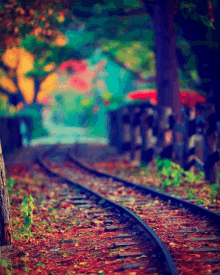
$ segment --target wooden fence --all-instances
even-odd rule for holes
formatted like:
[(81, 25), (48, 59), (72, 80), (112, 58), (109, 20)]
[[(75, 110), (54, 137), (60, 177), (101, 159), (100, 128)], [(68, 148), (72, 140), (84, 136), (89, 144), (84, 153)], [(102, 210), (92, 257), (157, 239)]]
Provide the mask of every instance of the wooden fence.
[[(211, 183), (218, 182), (218, 172), (217, 163), (220, 155), (217, 149), (217, 120), (214, 106), (210, 104), (200, 106), (201, 115), (196, 116), (196, 108), (190, 108), (182, 107), (183, 124), (179, 125), (175, 123), (175, 117), (171, 108), (165, 107), (161, 107), (162, 117), (161, 121), (158, 121), (158, 107), (147, 103), (139, 105), (137, 104), (125, 106), (117, 110), (108, 113), (108, 129), (109, 145), (116, 147), (118, 154), (127, 155), (131, 161), (138, 160), (142, 163), (148, 164), (157, 156), (171, 159), (175, 161), (174, 156), (178, 155), (181, 166), (186, 170), (191, 170), (195, 167), (204, 172), (206, 180), (210, 180)], [(195, 147), (195, 138), (198, 134), (202, 141), (201, 148), (203, 152), (202, 157), (198, 158)], [(178, 131), (182, 136), (182, 141), (177, 143), (175, 138)]]
[[(0, 117), (0, 137), (2, 148), (3, 155), (4, 154), (9, 154), (13, 152), (17, 149), (21, 148), (23, 144), (22, 139), (23, 141), (23, 135), (28, 135), (28, 138), (31, 134), (32, 128), (32, 120), (30, 117), (26, 116), (20, 116), (18, 117)], [(28, 129), (25, 134), (24, 132), (22, 135), (21, 130), (21, 124), (26, 124)]]

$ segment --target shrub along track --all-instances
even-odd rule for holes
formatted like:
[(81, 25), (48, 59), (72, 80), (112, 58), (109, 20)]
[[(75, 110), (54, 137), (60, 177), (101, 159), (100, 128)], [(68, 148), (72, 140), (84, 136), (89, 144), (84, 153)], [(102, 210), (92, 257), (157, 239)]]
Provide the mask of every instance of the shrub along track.
[[(76, 177), (72, 181), (72, 173), (66, 164), (66, 150), (57, 146), (53, 147), (38, 155), (38, 160), (43, 167), (51, 173), (58, 176), (69, 184), (78, 187), (81, 195), (68, 197), (72, 204), (77, 204), (81, 210), (86, 212), (88, 216), (94, 218), (90, 222), (104, 227), (99, 233), (97, 237), (97, 244), (100, 248), (103, 257), (108, 258), (108, 270), (103, 266), (104, 274), (177, 274), (176, 268), (170, 255), (165, 246), (158, 237), (148, 225), (131, 211), (125, 207), (97, 193), (83, 184), (75, 181)], [(124, 262), (115, 261), (118, 257)], [(104, 240), (104, 243), (100, 243), (100, 239)], [(94, 175), (90, 180), (95, 179)], [(81, 173), (78, 174), (80, 179)], [(103, 182), (105, 185), (106, 178)], [(97, 253), (97, 249), (93, 253)], [(85, 271), (85, 274), (90, 274)]]
[[(210, 211), (203, 208), (170, 196), (159, 193), (149, 188), (143, 187), (121, 179), (111, 175), (98, 172), (83, 164), (70, 154), (69, 156), (74, 162), (65, 161), (61, 169), (58, 165), (54, 166), (59, 173), (67, 174), (74, 180), (117, 202), (122, 204), (135, 213), (150, 226), (151, 226), (160, 238), (167, 246), (175, 261), (179, 274), (213, 274), (220, 270), (220, 241), (219, 226), (220, 216)], [(87, 149), (87, 154), (90, 152)]]

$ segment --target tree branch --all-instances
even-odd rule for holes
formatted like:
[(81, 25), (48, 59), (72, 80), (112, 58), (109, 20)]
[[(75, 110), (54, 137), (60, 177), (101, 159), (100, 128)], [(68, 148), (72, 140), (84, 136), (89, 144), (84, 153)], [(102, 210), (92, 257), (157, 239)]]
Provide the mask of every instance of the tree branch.
[(144, 8), (132, 9), (128, 9), (126, 10), (122, 8), (121, 9), (117, 9), (117, 11), (105, 11), (100, 14), (93, 12), (78, 10), (74, 10), (74, 14), (75, 14), (77, 18), (87, 19), (92, 17), (97, 16), (100, 18), (115, 17), (126, 17), (133, 16), (148, 15), (148, 13), (146, 9)]
[(121, 62), (115, 58), (112, 54), (108, 52), (103, 50), (104, 54), (105, 54), (115, 63), (126, 70), (133, 74), (136, 79), (139, 80), (145, 84), (149, 84), (156, 81), (156, 77), (155, 76), (151, 76), (147, 78), (148, 79), (142, 77), (139, 72), (136, 72), (132, 70), (127, 67)]

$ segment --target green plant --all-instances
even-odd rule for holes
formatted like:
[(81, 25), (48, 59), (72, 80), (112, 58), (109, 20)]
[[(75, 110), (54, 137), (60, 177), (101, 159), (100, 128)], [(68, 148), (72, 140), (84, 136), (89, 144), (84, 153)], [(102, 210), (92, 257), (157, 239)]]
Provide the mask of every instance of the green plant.
[[(9, 275), (13, 274), (10, 272), (13, 271), (13, 264), (9, 264), (5, 259), (0, 259), (0, 272), (4, 271), (3, 272), (5, 273), (0, 273), (1, 274), (5, 274)], [(3, 270), (1, 268), (2, 266)]]
[(158, 174), (162, 177), (163, 177), (162, 185), (162, 189), (166, 189), (171, 186), (177, 185), (177, 186), (179, 185), (181, 181), (181, 177), (180, 177), (184, 170), (179, 168), (181, 167), (168, 159), (162, 159), (158, 157), (156, 160), (157, 170), (158, 168)]
[(7, 186), (9, 194), (13, 193), (12, 192), (12, 188), (13, 189), (15, 185), (15, 181), (13, 177), (9, 177), (11, 178), (7, 179)]
[(29, 196), (25, 196), (25, 197), (22, 203), (22, 207), (21, 211), (25, 213), (24, 214), (22, 217), (24, 220), (25, 225), (21, 228), (20, 235), (24, 234), (26, 232), (28, 235), (32, 235), (30, 228), (33, 222), (33, 213), (34, 205), (33, 207), (34, 200), (30, 193)]
[(159, 156), (155, 161), (157, 168), (159, 176), (162, 178), (162, 189), (166, 189), (171, 186), (179, 186), (179, 184), (183, 182), (183, 181), (193, 183), (191, 182), (196, 182), (200, 179), (204, 179), (204, 173), (200, 172), (200, 173), (196, 175), (192, 172), (188, 171), (185, 171), (177, 164), (168, 159), (161, 159)]
[(212, 203), (217, 202), (217, 199), (220, 193), (220, 185), (218, 184), (212, 184), (210, 185), (211, 189), (211, 193), (210, 191), (211, 199)]

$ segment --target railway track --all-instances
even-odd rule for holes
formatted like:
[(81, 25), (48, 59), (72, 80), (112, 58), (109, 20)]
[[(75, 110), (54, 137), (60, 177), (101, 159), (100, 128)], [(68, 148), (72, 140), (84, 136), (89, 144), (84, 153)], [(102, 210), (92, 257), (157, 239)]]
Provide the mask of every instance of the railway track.
[[(65, 154), (62, 149), (61, 152), (53, 147), (50, 150), (40, 154), (38, 160), (43, 167), (51, 173), (55, 175), (60, 176), (62, 180), (66, 180), (70, 185), (74, 185), (78, 187), (80, 191), (79, 196), (69, 196), (68, 198), (71, 203), (78, 205), (80, 211), (87, 212), (88, 218), (92, 217), (91, 222), (105, 226), (103, 234), (105, 235), (106, 242), (106, 246), (102, 248), (102, 253), (109, 254), (109, 273), (104, 274), (133, 274), (129, 272), (135, 270), (135, 274), (177, 274), (176, 268), (170, 255), (165, 246), (149, 226), (141, 219), (131, 211), (125, 207), (99, 194), (93, 190), (70, 179), (65, 170), (64, 174), (59, 173), (56, 168), (57, 163), (62, 164), (65, 162)], [(117, 258), (122, 259), (123, 263), (119, 267), (115, 260)], [(112, 252), (116, 252), (112, 258), (111, 257)]]
[[(130, 213), (135, 213), (143, 224), (150, 226), (159, 237), (163, 248), (167, 255), (171, 254), (177, 268), (177, 272), (173, 263), (168, 265), (171, 269), (166, 271), (166, 264), (162, 265), (159, 274), (164, 274), (164, 272), (168, 272), (167, 274), (188, 274), (214, 274), (220, 270), (220, 234), (219, 229), (220, 215), (188, 202), (159, 193), (154, 190), (135, 184), (108, 174), (102, 173), (90, 168), (74, 157), (72, 152), (68, 153), (69, 161), (66, 157), (64, 150), (53, 150), (53, 153), (48, 152), (48, 157), (44, 159), (44, 163), (51, 167), (51, 160), (53, 157), (53, 169), (63, 175), (68, 175), (68, 179), (76, 181), (85, 187), (93, 190), (105, 198), (109, 202), (107, 198), (117, 203), (118, 206), (123, 205), (124, 209), (130, 210)], [(59, 159), (55, 165), (55, 158)], [(150, 274), (154, 274), (153, 270)]]

